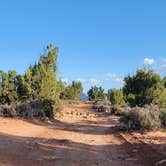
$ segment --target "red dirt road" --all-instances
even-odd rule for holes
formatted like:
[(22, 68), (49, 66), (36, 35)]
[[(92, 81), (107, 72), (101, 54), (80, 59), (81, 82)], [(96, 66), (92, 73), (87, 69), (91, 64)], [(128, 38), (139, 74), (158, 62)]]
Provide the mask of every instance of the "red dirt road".
[(0, 118), (0, 166), (152, 166), (156, 164), (156, 162), (166, 159), (166, 131), (150, 132), (144, 134), (138, 133), (124, 133), (119, 131), (118, 128), (119, 123), (117, 117), (113, 116), (107, 116), (103, 113), (96, 113), (92, 108), (91, 104), (82, 103), (80, 104), (71, 106), (71, 105), (66, 106), (63, 112), (59, 113), (55, 122), (41, 122), (36, 120), (28, 121), (20, 119), (10, 119)]

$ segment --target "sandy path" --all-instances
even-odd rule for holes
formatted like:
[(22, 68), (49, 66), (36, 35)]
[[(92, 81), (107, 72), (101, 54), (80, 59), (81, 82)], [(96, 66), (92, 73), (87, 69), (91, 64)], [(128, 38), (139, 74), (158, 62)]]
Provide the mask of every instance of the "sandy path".
[(63, 112), (58, 114), (56, 122), (46, 123), (37, 121), (26, 121), (19, 119), (0, 119), (0, 166), (41, 166), (93, 166), (152, 166), (158, 161), (164, 159), (165, 155), (159, 149), (161, 145), (164, 153), (165, 148), (164, 144), (166, 144), (166, 137), (165, 132), (162, 132), (162, 143), (156, 143), (151, 146), (150, 143), (146, 143), (136, 135), (122, 133), (117, 130), (118, 122), (118, 118), (113, 116), (107, 116), (102, 113), (97, 113), (91, 109), (92, 105), (83, 103), (78, 105), (67, 106)]

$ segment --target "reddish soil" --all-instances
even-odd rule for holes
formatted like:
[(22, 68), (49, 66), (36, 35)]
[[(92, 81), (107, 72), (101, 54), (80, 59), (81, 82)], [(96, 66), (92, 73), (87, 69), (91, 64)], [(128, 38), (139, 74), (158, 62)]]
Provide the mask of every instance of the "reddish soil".
[(77, 105), (67, 105), (63, 111), (57, 115), (56, 121), (52, 122), (43, 122), (36, 120), (29, 121), (21, 119), (14, 119), (0, 118), (0, 166), (153, 166), (159, 161), (166, 159), (166, 131), (161, 131), (142, 133), (139, 132), (127, 133), (119, 131), (118, 126), (119, 126), (118, 117), (105, 115), (104, 113), (97, 113), (92, 108), (92, 104), (88, 103), (81, 103)]

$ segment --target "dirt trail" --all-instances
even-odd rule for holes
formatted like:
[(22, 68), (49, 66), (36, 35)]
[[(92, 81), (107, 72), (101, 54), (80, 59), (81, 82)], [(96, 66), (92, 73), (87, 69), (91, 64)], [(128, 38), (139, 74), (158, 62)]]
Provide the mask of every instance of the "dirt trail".
[(119, 124), (117, 117), (111, 116), (107, 116), (102, 113), (96, 113), (92, 108), (92, 104), (83, 103), (76, 105), (68, 105), (63, 112), (59, 113), (55, 122), (44, 123), (36, 120), (30, 121), (25, 121), (21, 119), (8, 119), (0, 118), (0, 166), (153, 166), (158, 161), (166, 159), (166, 136), (165, 131), (151, 135), (151, 133), (142, 134), (136, 133), (129, 134), (120, 132), (117, 128)]

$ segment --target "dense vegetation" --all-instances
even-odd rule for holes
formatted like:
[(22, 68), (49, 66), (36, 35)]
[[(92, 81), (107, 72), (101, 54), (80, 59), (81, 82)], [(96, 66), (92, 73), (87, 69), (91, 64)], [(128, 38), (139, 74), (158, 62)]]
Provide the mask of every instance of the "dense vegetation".
[[(134, 76), (130, 76), (130, 75), (124, 78), (124, 87), (121, 89), (110, 89), (104, 96), (100, 96), (99, 100), (95, 102), (94, 108), (98, 111), (101, 111), (122, 116), (120, 120), (122, 129), (130, 130), (137, 129), (153, 129), (161, 127), (166, 127), (166, 77), (161, 79), (160, 75), (151, 70), (139, 69)], [(95, 100), (98, 99), (98, 95), (94, 89), (99, 89), (96, 87), (92, 87), (89, 91), (88, 95), (91, 100)]]
[(129, 106), (143, 106), (147, 104), (153, 104), (157, 105), (161, 108), (166, 108), (166, 89), (163, 82), (164, 82), (165, 78), (162, 80), (159, 74), (154, 73), (152, 70), (140, 69), (138, 69), (136, 75), (132, 76), (125, 77), (124, 82), (125, 80), (125, 84), (123, 90), (126, 101), (127, 102), (131, 105)]
[[(13, 70), (8, 72), (0, 71), (0, 103), (1, 105), (0, 110), (1, 114), (9, 115), (9, 117), (12, 111), (12, 115), (16, 114), (21, 115), (23, 111), (25, 115), (26, 113), (28, 109), (29, 106), (29, 113), (31, 109), (32, 111), (35, 102), (38, 103), (38, 107), (41, 109), (44, 109), (44, 113), (38, 113), (43, 114), (48, 117), (52, 117), (53, 115), (55, 105), (59, 105), (60, 98), (63, 99), (79, 100), (79, 96), (83, 89), (81, 83), (73, 81), (72, 85), (66, 87), (62, 81), (56, 79), (57, 71), (57, 66), (58, 48), (50, 44), (47, 47), (44, 53), (40, 58), (38, 62), (33, 65), (30, 65), (28, 69), (26, 70), (25, 74), (21, 75), (17, 74), (17, 72)], [(14, 102), (16, 106), (11, 108)], [(9, 105), (4, 108), (4, 107), (5, 104)], [(21, 106), (22, 102), (25, 105)], [(19, 109), (22, 108), (22, 111)], [(19, 105), (15, 103), (19, 103)], [(7, 114), (7, 112), (11, 112), (9, 113)], [(15, 113), (14, 112), (15, 109)]]
[(61, 89), (60, 99), (69, 100), (78, 100), (80, 99), (80, 95), (83, 90), (82, 83), (80, 82), (73, 81), (72, 84), (65, 87)]
[(89, 100), (91, 101), (95, 100), (102, 99), (105, 97), (104, 89), (101, 87), (99, 87), (95, 86), (91, 88), (88, 92)]

